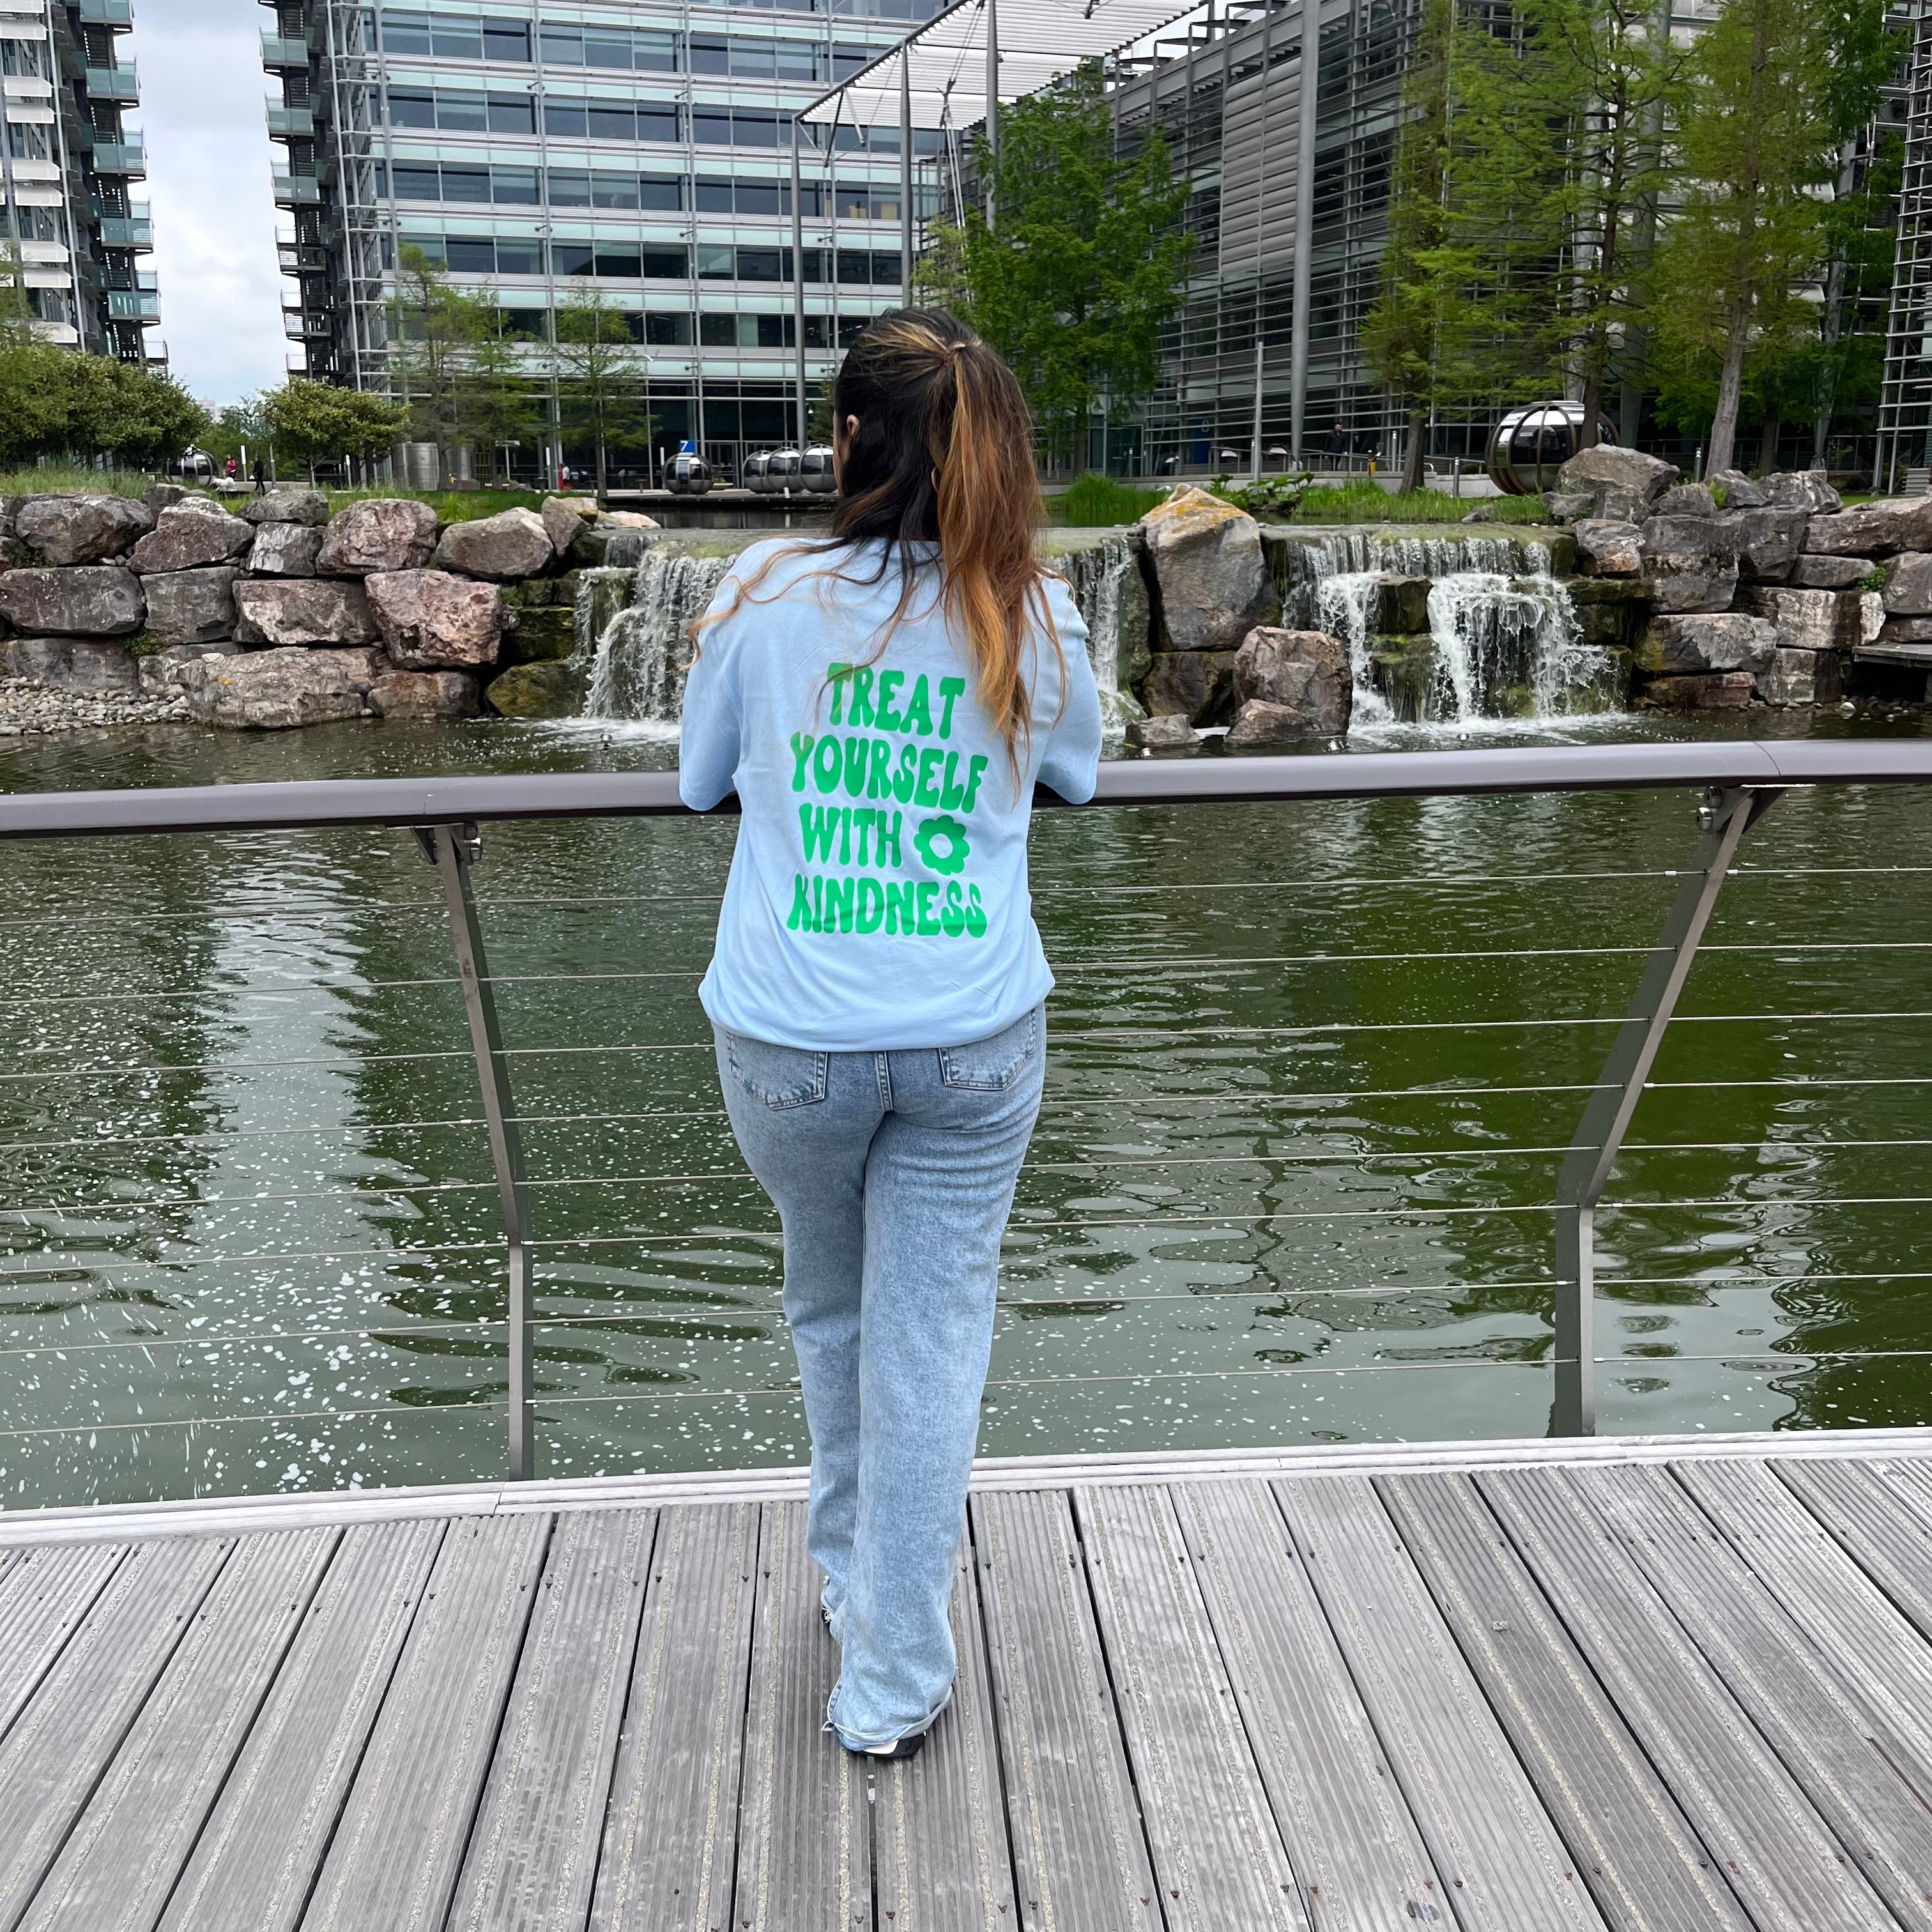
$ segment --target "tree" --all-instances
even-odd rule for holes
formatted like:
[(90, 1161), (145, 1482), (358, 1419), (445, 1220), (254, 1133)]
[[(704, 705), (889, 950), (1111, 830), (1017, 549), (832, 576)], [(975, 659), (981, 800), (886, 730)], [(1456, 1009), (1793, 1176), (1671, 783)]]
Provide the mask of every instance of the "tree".
[(651, 425), (642, 369), (626, 314), (610, 303), (604, 290), (592, 283), (575, 283), (556, 311), (554, 353), (560, 378), (560, 401), (566, 426), (589, 436), (592, 445), (596, 496), (600, 506), (607, 501), (609, 448), (620, 440), (648, 440)]
[(527, 371), (524, 352), (530, 338), (509, 332), (502, 310), (487, 304), (483, 328), (471, 346), (460, 413), (469, 433), (479, 447), (489, 450), (493, 472), (500, 476), (500, 452), (542, 426), (544, 417)]
[(431, 262), (421, 247), (409, 244), (399, 252), (397, 291), (390, 302), (391, 344), (389, 363), (391, 380), (408, 407), (409, 427), (417, 440), (436, 443), (446, 478), (451, 470), (450, 452), (474, 440), (474, 376), (478, 346), (490, 332), (494, 306), (456, 288), (441, 266)]
[(57, 367), (65, 396), (66, 436), (69, 447), (138, 466), (159, 466), (181, 456), (204, 434), (211, 421), (209, 412), (171, 376), (144, 365), (104, 356), (64, 353)]
[(994, 226), (976, 208), (960, 224), (934, 224), (935, 267), (916, 278), (919, 287), (934, 289), (938, 273), (959, 314), (1012, 364), (1052, 458), (1073, 457), (1094, 415), (1118, 418), (1153, 388), (1158, 372), (1159, 330), (1179, 312), (1192, 241), (1180, 226), (1189, 186), (1174, 179), (1162, 138), (1151, 130), (1135, 156), (1116, 153), (1110, 107), (1100, 65), (1089, 62), (1061, 86), (1002, 110), (998, 160), (980, 144), (976, 164), (992, 194)]
[(280, 388), (266, 392), (259, 399), (262, 423), (280, 452), (313, 470), (316, 460), (341, 457), (368, 460), (384, 452), (404, 434), (410, 421), (409, 405), (368, 392), (339, 388), (292, 374)]
[(256, 454), (265, 454), (271, 436), (262, 412), (262, 397), (248, 398), (221, 409), (200, 440), (200, 447), (219, 464), (232, 455), (240, 460), (246, 451), (251, 463)]

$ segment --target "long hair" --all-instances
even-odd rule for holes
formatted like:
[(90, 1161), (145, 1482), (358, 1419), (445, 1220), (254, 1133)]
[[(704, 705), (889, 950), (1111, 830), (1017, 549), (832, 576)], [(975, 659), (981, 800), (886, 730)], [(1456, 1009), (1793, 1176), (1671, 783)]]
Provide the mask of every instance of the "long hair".
[[(896, 568), (902, 578), (898, 604), (880, 638), (880, 651), (908, 612), (936, 544), (944, 611), (965, 638), (977, 699), (1002, 736), (1016, 772), (1030, 727), (1031, 700), (1025, 665), (1028, 632), (1036, 622), (1059, 652), (1034, 544), (1042, 508), (1032, 458), (1030, 418), (1017, 382), (1003, 359), (944, 310), (904, 309), (879, 316), (858, 334), (836, 378), (834, 420), (858, 423), (844, 457), (830, 539), (774, 555), (878, 543), (876, 570), (865, 581), (877, 584)], [(730, 609), (754, 597), (763, 569), (740, 590)]]

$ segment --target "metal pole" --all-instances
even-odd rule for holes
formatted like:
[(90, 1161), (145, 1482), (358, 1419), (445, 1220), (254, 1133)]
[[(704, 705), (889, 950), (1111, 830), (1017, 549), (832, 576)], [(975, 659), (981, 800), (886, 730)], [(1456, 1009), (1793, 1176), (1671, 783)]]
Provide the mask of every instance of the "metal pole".
[(1257, 304), (1252, 431), (1252, 477), (1258, 485), (1262, 474), (1264, 346), (1262, 339), (1258, 292)]
[(515, 1109), (481, 928), (469, 879), (470, 869), (481, 854), (481, 839), (473, 824), (416, 829), (416, 837), (436, 867), (445, 892), (507, 1244), (508, 1336), (508, 1468), (512, 1480), (528, 1480), (535, 1474), (532, 1406), (533, 1398), (531, 1286), (524, 1164)]
[(1742, 836), (1781, 795), (1781, 788), (1731, 788), (1708, 790), (1698, 816), (1702, 836), (1697, 861), (1678, 892), (1564, 1160), (1557, 1183), (1555, 1393), (1550, 1433), (1556, 1436), (1586, 1436), (1595, 1432), (1594, 1310), (1594, 1216)]
[(1315, 164), (1320, 35), (1318, 0), (1301, 0), (1302, 30), (1298, 94), (1291, 329), (1291, 447), (1292, 463), (1300, 468), (1304, 444), (1311, 298), (1313, 178)]
[(792, 124), (791, 172), (792, 239), (797, 448), (802, 452), (807, 442), (808, 406), (807, 404), (799, 117), (794, 112)]
[(913, 129), (910, 80), (910, 36), (900, 50), (900, 83), (902, 292), (902, 306), (911, 307), (913, 298), (912, 279), (914, 247), (913, 191), (914, 188)]
[(988, 176), (985, 185), (986, 223), (990, 230), (996, 224), (993, 179), (998, 159), (999, 58), (998, 35), (997, 0), (983, 0), (986, 16), (986, 142), (988, 164)]

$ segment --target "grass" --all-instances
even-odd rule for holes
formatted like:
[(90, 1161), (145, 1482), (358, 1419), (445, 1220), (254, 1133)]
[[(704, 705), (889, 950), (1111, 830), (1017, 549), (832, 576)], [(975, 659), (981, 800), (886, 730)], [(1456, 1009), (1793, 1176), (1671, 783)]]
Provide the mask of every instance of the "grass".
[(154, 480), (151, 474), (128, 470), (106, 470), (49, 468), (0, 472), (0, 495), (24, 495), (83, 491), (139, 499)]
[(1103, 475), (1089, 472), (1078, 476), (1063, 495), (1048, 500), (1052, 520), (1075, 528), (1109, 527), (1135, 523), (1167, 497), (1166, 489), (1134, 489)]

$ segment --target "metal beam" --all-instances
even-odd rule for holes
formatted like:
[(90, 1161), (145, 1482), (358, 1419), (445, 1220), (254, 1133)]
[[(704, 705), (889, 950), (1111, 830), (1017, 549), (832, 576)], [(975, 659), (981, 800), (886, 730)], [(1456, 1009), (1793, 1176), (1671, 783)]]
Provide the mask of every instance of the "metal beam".
[(792, 124), (790, 169), (791, 190), (796, 421), (796, 447), (802, 452), (807, 444), (808, 415), (806, 380), (799, 119), (795, 116)]

